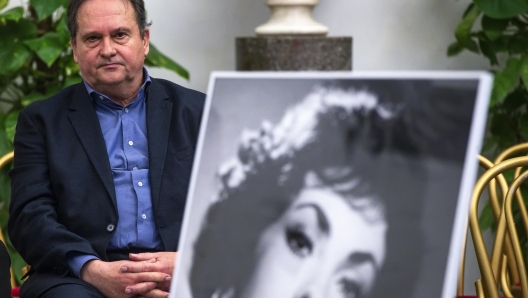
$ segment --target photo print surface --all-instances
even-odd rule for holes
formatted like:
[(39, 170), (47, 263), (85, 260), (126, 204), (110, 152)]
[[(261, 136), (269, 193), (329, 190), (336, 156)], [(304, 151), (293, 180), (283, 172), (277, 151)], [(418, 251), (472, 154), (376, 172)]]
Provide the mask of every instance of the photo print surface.
[[(407, 74), (403, 75), (309, 74), (304, 75), (259, 73), (253, 74), (219, 73), (213, 75), (194, 166), (176, 271), (170, 297), (217, 298), (253, 298), (276, 297), (300, 298), (419, 297), (452, 297), (454, 293), (453, 272), (460, 257), (449, 252), (462, 243), (460, 238), (468, 203), (470, 189), (476, 173), (476, 156), (480, 149), (491, 79), (485, 74)], [(475, 161), (466, 160), (468, 155), (474, 156)]]

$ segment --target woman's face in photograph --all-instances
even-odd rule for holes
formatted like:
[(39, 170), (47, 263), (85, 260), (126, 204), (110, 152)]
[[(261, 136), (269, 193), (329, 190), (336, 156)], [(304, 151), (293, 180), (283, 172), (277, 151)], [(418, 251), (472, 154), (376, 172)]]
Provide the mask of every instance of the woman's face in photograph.
[(362, 215), (360, 210), (355, 210), (339, 195), (331, 190), (319, 188), (310, 188), (302, 191), (299, 196), (279, 219), (265, 230), (259, 240), (256, 253), (256, 269), (250, 277), (248, 285), (241, 293), (243, 298), (265, 298), (274, 297), (297, 298), (358, 298), (369, 292), (374, 282), (376, 275), (384, 260), (386, 224), (383, 220), (368, 222)]

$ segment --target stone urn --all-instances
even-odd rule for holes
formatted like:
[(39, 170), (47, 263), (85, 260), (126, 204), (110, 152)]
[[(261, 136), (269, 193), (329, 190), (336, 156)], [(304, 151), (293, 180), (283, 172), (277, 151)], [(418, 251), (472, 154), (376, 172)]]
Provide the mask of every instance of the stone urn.
[(271, 16), (268, 22), (256, 28), (256, 33), (258, 36), (289, 35), (323, 36), (325, 36), (328, 32), (328, 28), (320, 23), (316, 22), (312, 16), (313, 8), (320, 2), (317, 0), (267, 0), (267, 4), (271, 11)]

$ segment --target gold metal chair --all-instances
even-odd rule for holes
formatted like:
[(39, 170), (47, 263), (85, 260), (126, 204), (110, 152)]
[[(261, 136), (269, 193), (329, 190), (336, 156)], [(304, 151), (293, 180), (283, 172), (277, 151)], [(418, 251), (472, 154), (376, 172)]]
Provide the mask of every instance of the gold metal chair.
[[(519, 286), (521, 283), (522, 279), (519, 275), (518, 266), (516, 268), (516, 258), (514, 255), (514, 248), (512, 246), (514, 242), (518, 242), (518, 237), (512, 238), (510, 234), (510, 239), (506, 239), (506, 244), (511, 247), (507, 247), (509, 253), (508, 256), (509, 260), (508, 261), (512, 275), (512, 280), (509, 282), (512, 286), (511, 290), (514, 297), (521, 297), (522, 292)], [(495, 164), (499, 163), (509, 158), (522, 156), (526, 156), (528, 153), (528, 143), (520, 143), (522, 144), (514, 145), (506, 150), (495, 159)], [(519, 215), (524, 226), (525, 231), (528, 231), (528, 214), (521, 191), (516, 187), (514, 193), (515, 193), (516, 201), (519, 207)], [(518, 178), (521, 174), (522, 167), (516, 167), (513, 179)], [(491, 190), (495, 185), (493, 180), (490, 186)], [(501, 276), (501, 280), (506, 280), (506, 276)], [(508, 227), (507, 231), (511, 231), (511, 227)], [(513, 187), (513, 181), (510, 188), (511, 190)], [(504, 216), (509, 216), (506, 212)], [(506, 197), (505, 193), (504, 197)], [(511, 202), (510, 207), (511, 209)], [(493, 267), (493, 260), (492, 265)]]
[[(520, 292), (523, 298), (528, 297), (528, 282), (525, 264), (515, 224), (512, 201), (514, 196), (519, 192), (519, 188), (524, 181), (528, 179), (528, 171), (524, 171), (522, 174), (518, 175), (512, 184), (506, 196), (504, 203), (504, 212), (508, 230), (511, 241), (512, 242), (515, 256), (515, 261), (518, 267), (518, 270), (520, 274)], [(519, 207), (522, 209), (525, 207)]]
[[(458, 277), (456, 297), (472, 297), (466, 295), (464, 290), (465, 274), (465, 268), (467, 249), (468, 226), (467, 225), (464, 234), (464, 239), (467, 239), (463, 243), (461, 251), (461, 257), (459, 265)], [(481, 155), (478, 156), (479, 164), (483, 169), (487, 170), (493, 167), (493, 163), (485, 157)]]
[[(525, 298), (528, 298), (526, 272), (523, 266), (518, 261), (520, 252), (514, 243), (518, 243), (516, 230), (512, 230), (512, 225), (506, 219), (505, 206), (511, 206), (514, 194), (520, 202), (522, 197), (518, 191), (519, 182), (524, 174), (517, 174), (520, 178), (515, 180), (510, 188), (502, 174), (509, 170), (528, 166), (528, 156), (523, 156), (506, 159), (501, 161), (498, 157), (498, 162), (484, 173), (476, 183), (471, 200), (469, 224), (482, 279), (476, 282), (477, 292), (478, 297), (499, 298), (499, 283), (502, 290), (507, 297), (513, 297), (511, 290), (515, 290), (515, 296), (521, 295)], [(478, 204), (484, 188), (489, 184), (491, 193), (498, 193), (492, 188), (497, 178), (504, 200), (504, 204), (497, 198), (490, 198), (496, 219), (498, 214), (498, 224), (494, 243), (490, 259), (483, 240), (478, 221)], [(520, 283), (520, 289), (512, 289), (512, 285)]]
[[(14, 152), (12, 151), (11, 151), (0, 158), (0, 169), (2, 169), (6, 166), (10, 164), (12, 161), (14, 156)], [(17, 287), (17, 285), (12, 265), (10, 269), (11, 273), (11, 287), (13, 288)], [(1, 228), (0, 226), (0, 241), (6, 243), (6, 241)]]

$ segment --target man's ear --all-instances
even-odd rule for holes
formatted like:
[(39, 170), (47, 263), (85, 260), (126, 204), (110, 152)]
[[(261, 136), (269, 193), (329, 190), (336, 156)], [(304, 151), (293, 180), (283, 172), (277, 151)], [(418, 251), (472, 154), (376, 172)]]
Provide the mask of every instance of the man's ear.
[(70, 39), (70, 45), (72, 49), (74, 60), (77, 64), (78, 62), (78, 60), (76, 52), (77, 48), (75, 43), (73, 39)]
[(149, 52), (149, 48), (150, 32), (149, 28), (145, 28), (143, 42), (144, 51), (144, 55), (145, 57), (147, 56)]

